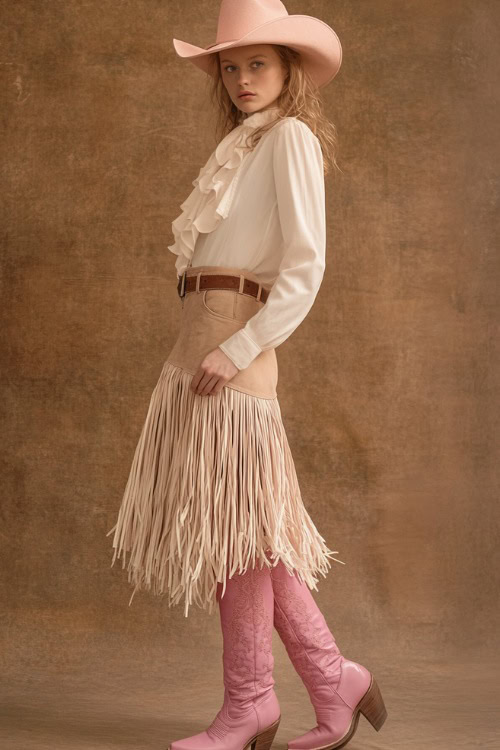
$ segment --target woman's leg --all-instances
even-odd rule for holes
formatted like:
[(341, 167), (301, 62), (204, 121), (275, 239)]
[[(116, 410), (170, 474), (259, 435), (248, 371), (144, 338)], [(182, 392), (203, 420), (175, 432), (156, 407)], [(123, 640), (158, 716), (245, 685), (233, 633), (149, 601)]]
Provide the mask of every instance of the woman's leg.
[(171, 743), (169, 750), (241, 750), (255, 739), (255, 750), (269, 750), (280, 722), (280, 707), (274, 690), (272, 642), (274, 606), (274, 597), (269, 567), (263, 566), (249, 569), (244, 573), (227, 578), (224, 594), (222, 582), (218, 584), (217, 592), (223, 641), (223, 667), (224, 699), (222, 707), (208, 729), (196, 735)]
[(290, 659), (308, 691), (317, 719), (317, 726), (307, 733), (288, 742), (289, 750), (309, 750), (320, 747), (343, 747), (355, 733), (361, 711), (378, 732), (385, 720), (387, 713), (377, 684), (368, 670), (361, 665), (347, 659), (342, 655), (330, 630), (307, 585), (299, 581), (296, 575), (291, 576), (281, 561), (271, 571), (275, 603), (274, 624), (285, 646)]

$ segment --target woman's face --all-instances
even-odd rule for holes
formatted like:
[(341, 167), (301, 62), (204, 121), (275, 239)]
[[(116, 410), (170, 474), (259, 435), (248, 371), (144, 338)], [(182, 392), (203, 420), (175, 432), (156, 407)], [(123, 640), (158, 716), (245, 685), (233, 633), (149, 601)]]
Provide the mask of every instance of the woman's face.
[[(223, 82), (233, 103), (242, 111), (250, 114), (276, 105), (277, 99), (282, 90), (286, 76), (286, 72), (278, 54), (270, 44), (258, 44), (231, 48), (218, 53)], [(244, 91), (249, 91), (252, 95), (244, 97), (239, 96)]]

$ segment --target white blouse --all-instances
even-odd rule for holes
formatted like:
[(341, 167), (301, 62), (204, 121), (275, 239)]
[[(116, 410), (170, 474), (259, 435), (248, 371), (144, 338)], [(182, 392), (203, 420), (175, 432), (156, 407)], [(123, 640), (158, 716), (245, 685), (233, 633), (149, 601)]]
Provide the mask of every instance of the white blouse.
[(265, 305), (239, 330), (218, 346), (240, 370), (246, 368), (261, 351), (278, 346), (288, 338), (303, 320), (313, 305), (324, 275), (326, 246), (325, 192), (322, 151), (319, 140), (304, 122), (294, 117), (281, 118), (261, 139), (252, 152), (243, 143), (250, 130), (276, 118), (277, 107), (251, 114), (220, 142), (193, 183), (195, 188), (181, 206), (183, 213), (171, 224), (176, 243), (167, 247), (179, 257), (176, 262), (177, 278), (190, 265), (230, 266), (253, 271), (266, 284), (272, 286)]

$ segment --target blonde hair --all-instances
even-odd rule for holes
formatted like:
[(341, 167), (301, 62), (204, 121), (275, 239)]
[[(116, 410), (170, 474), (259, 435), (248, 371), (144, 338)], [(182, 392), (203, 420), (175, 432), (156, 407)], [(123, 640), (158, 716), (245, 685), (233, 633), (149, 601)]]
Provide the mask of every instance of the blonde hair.
[[(287, 72), (285, 83), (276, 103), (279, 110), (277, 118), (295, 117), (307, 124), (320, 141), (323, 154), (324, 174), (327, 175), (331, 167), (341, 171), (336, 160), (338, 149), (338, 140), (336, 126), (327, 119), (323, 112), (323, 105), (318, 88), (303, 66), (300, 53), (287, 46), (272, 44)], [(217, 103), (218, 119), (216, 125), (216, 135), (218, 142), (245, 120), (241, 112), (232, 101), (224, 85), (220, 68), (218, 52), (210, 56), (213, 73), (211, 77), (210, 96), (212, 101)], [(249, 138), (249, 147), (253, 149), (264, 133), (275, 125), (275, 120), (253, 130)]]

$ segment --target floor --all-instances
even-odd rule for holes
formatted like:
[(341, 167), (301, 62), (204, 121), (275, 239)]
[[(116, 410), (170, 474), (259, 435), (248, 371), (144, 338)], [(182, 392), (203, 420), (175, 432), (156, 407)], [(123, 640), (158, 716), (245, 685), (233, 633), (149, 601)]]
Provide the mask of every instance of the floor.
[[(177, 661), (187, 651), (177, 648), (169, 649), (168, 664), (157, 657), (149, 663), (143, 653), (158, 654), (157, 645), (143, 644), (144, 651), (124, 648), (120, 643), (120, 663), (102, 649), (66, 663), (56, 655), (43, 669), (10, 666), (3, 674), (0, 708), (0, 747), (4, 750), (165, 750), (170, 742), (202, 731), (213, 719), (222, 700), (222, 685), (218, 653), (214, 652), (201, 671), (198, 662)], [(389, 716), (379, 733), (361, 716), (356, 734), (348, 745), (349, 750), (428, 750), (453, 750), (457, 749), (500, 750), (500, 737), (498, 664), (489, 659), (444, 662), (420, 656), (411, 660), (387, 660), (369, 664), (381, 688)], [(282, 710), (281, 722), (272, 750), (286, 750), (288, 740), (314, 727), (314, 714), (303, 685), (291, 666), (279, 640), (275, 646), (275, 686)]]

